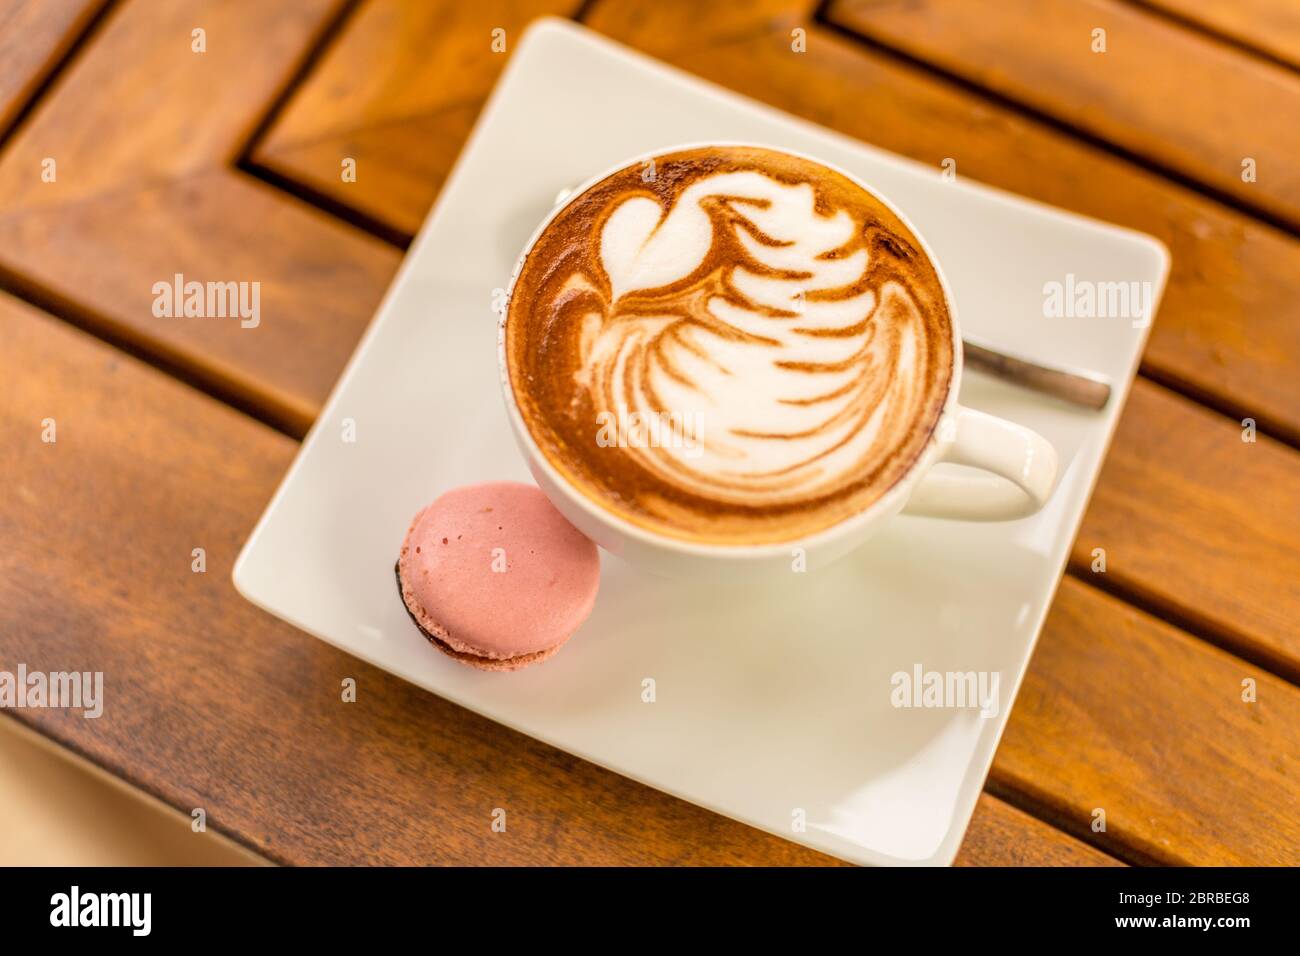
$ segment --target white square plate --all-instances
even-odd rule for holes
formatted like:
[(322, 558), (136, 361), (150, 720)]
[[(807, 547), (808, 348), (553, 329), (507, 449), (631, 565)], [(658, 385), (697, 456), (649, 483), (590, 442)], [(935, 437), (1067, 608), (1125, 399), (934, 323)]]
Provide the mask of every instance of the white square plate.
[[(1169, 265), (1157, 241), (969, 183), (941, 181), (939, 172), (857, 142), (679, 73), (564, 21), (546, 19), (526, 34), (361, 344), (235, 566), (234, 584), (251, 602), (361, 659), (527, 734), (687, 800), (848, 860), (871, 863), (950, 863), (961, 843), (1137, 364), (1147, 331), (1126, 319), (1044, 319), (1043, 283), (1066, 279), (1151, 282), (1158, 298)], [(407, 524), (418, 508), (454, 485), (492, 479), (530, 480), (509, 431), (499, 390), (493, 289), (505, 286), (522, 245), (560, 190), (635, 154), (674, 144), (710, 140), (762, 142), (818, 156), (856, 174), (899, 206), (928, 240), (946, 270), (964, 330), (1030, 356), (1098, 370), (1118, 386), (1105, 412), (1088, 413), (972, 373), (963, 377), (962, 403), (1032, 426), (1054, 442), (1062, 458), (1062, 484), (1045, 511), (1018, 523), (976, 524), (900, 517), (861, 551), (833, 566), (758, 589), (654, 579), (605, 554), (600, 596), (592, 617), (557, 658), (511, 675), (475, 672), (443, 657), (414, 629), (397, 595), (392, 568)], [(996, 671), (1002, 686), (995, 717), (970, 709), (894, 709), (890, 676), (918, 664), (928, 671)], [(341, 439), (346, 418), (355, 421), (355, 442)], [(655, 701), (642, 700), (647, 677), (655, 681)]]

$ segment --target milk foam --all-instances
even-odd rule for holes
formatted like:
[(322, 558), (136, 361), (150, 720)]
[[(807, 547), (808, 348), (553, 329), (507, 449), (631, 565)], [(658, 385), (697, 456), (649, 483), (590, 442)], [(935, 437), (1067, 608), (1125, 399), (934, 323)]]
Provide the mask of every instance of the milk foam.
[[(845, 177), (806, 160), (757, 147), (704, 148), (655, 158), (659, 179), (646, 184), (637, 166), (621, 170), (570, 202), (537, 240), (517, 277), (506, 320), (506, 350), (512, 386), (528, 427), (550, 461), (589, 495), (626, 518), (671, 535), (722, 543), (785, 540), (822, 528), (870, 504), (904, 473), (924, 446), (941, 413), (952, 372), (951, 330), (944, 293), (931, 264), (906, 226), (871, 194)], [(597, 438), (594, 422), (616, 419), (617, 442)]]
[[(880, 306), (882, 290), (868, 289), (842, 296), (866, 276), (872, 254), (864, 247), (837, 259), (826, 256), (851, 245), (858, 227), (847, 210), (819, 214), (811, 184), (786, 185), (755, 171), (707, 176), (686, 189), (666, 214), (659, 202), (641, 196), (624, 199), (607, 218), (599, 236), (600, 260), (610, 284), (614, 317), (604, 322), (586, 354), (579, 382), (592, 390), (595, 404), (625, 419), (634, 414), (643, 419), (664, 412), (703, 423), (704, 452), (681, 446), (636, 448), (643, 465), (697, 493), (751, 505), (785, 501), (835, 483), (854, 470), (890, 420), (889, 410), (913, 394), (918, 322), (901, 322), (897, 339), (881, 334), (866, 320)], [(772, 271), (761, 275), (738, 263), (729, 279), (737, 298), (712, 295), (701, 304), (717, 327), (688, 324), (668, 334), (681, 320), (688, 293), (652, 295), (697, 271), (725, 238), (733, 238), (758, 263)], [(622, 302), (650, 292), (654, 307), (640, 314), (619, 315)], [(709, 200), (723, 201), (736, 217), (723, 223), (705, 208)], [(882, 291), (907, 306), (901, 287)], [(731, 237), (714, 235), (719, 228), (731, 230)]]

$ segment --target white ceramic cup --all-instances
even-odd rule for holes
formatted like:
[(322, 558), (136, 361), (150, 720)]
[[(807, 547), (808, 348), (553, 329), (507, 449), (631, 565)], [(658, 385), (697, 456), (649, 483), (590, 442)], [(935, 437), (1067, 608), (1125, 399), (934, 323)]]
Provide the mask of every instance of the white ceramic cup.
[[(563, 195), (524, 247), (510, 281), (500, 320), (498, 341), (499, 365), (508, 419), (534, 479), (556, 508), (576, 527), (608, 551), (645, 568), (674, 576), (704, 574), (737, 580), (790, 571), (795, 559), (811, 570), (823, 566), (859, 547), (874, 531), (899, 512), (938, 518), (984, 521), (1022, 518), (1040, 510), (1050, 497), (1057, 479), (1058, 457), (1052, 444), (1024, 426), (957, 404), (962, 368), (962, 343), (951, 293), (940, 265), (925, 240), (903, 213), (859, 178), (819, 159), (773, 145), (720, 142), (689, 144), (658, 149), (620, 163)], [(871, 505), (829, 527), (805, 537), (771, 544), (717, 545), (672, 538), (634, 524), (607, 509), (565, 479), (540, 450), (520, 412), (510, 379), (504, 342), (510, 297), (529, 252), (556, 215), (590, 188), (616, 172), (666, 154), (700, 147), (754, 146), (781, 151), (836, 171), (872, 194), (897, 215), (917, 239), (938, 276), (949, 310), (954, 366), (942, 414), (926, 446), (909, 471)], [(931, 471), (941, 461), (968, 466), (973, 470)]]

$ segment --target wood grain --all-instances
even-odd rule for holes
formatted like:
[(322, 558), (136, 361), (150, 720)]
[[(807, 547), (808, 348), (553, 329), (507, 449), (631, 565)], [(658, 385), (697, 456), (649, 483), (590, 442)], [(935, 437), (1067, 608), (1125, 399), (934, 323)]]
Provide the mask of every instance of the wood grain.
[(82, 30), (105, 4), (108, 0), (3, 0), (0, 4), (0, 91), (0, 140), (4, 136), (36, 90), (46, 79)]
[(1144, 5), (1159, 10), (1188, 23), (1294, 66), (1300, 68), (1300, 6), (1290, 0), (1134, 0)]
[[(360, 9), (252, 152), (252, 163), (278, 176), (289, 179), (406, 237), (414, 234), (468, 134), (482, 104), (529, 20), (544, 14), (568, 14), (577, 8), (578, 0), (489, 0), (468, 4), (454, 0), (414, 3), (403, 0), (372, 0)], [(343, 181), (340, 168), (345, 157), (356, 160), (356, 181)]]
[(1073, 550), (1072, 563), (1078, 574), (1092, 575), (1094, 548), (1105, 549), (1106, 585), (1134, 595), (1177, 620), (1188, 619), (1200, 630), (1292, 681), (1300, 681), (1300, 506), (1300, 453), (1259, 435), (1252, 443), (1242, 426), (1139, 378), (1132, 391)]
[[(685, 0), (597, 0), (584, 9), (583, 23), (596, 31), (627, 43), (656, 58), (671, 60), (760, 36), (776, 41), (779, 36), (782, 47), (791, 52), (795, 29), (804, 29), (805, 39), (813, 26), (818, 5), (808, 0), (757, 0), (749, 3), (704, 5)], [(763, 99), (768, 91), (757, 85), (754, 95)]]
[[(578, 9), (575, 0), (496, 0), (470, 9), (455, 3), (410, 4), (407, 0), (374, 0), (360, 11), (250, 153), (252, 167), (332, 208), (340, 209), (395, 242), (406, 243), (419, 228), (507, 57), (492, 53), (488, 40), (492, 24), (501, 24), (510, 44), (518, 40), (529, 20), (546, 13), (559, 14)], [(631, 29), (648, 38), (672, 37), (674, 44), (708, 46), (727, 36), (743, 35), (796, 7), (807, 8), (805, 0), (761, 0), (743, 4), (718, 4), (690, 11), (680, 3), (629, 3), (618, 7)], [(344, 157), (356, 159), (357, 181), (344, 183), (339, 172)], [(604, 17), (605, 6), (598, 4), (587, 16)]]
[[(0, 210), (63, 206), (108, 192), (146, 188), (158, 181), (228, 164), (254, 126), (261, 111), (294, 72), (295, 65), (333, 15), (337, 0), (295, 0), (273, 4), (244, 0), (216, 3), (188, 0), (157, 4), (135, 0), (110, 13), (94, 41), (56, 81), (0, 159)], [(41, 159), (53, 156), (58, 166), (57, 183), (45, 183), (40, 180)], [(206, 53), (192, 51), (192, 30), (206, 30)]]
[[(1068, 577), (1062, 583), (995, 760), (989, 784), (1027, 797), (1061, 826), (1136, 859), (1180, 865), (1300, 864), (1300, 689)], [(1092, 833), (1094, 810), (1105, 810), (1105, 833)], [(1243, 701), (1243, 680), (1255, 681), (1256, 702)]]
[[(123, 343), (293, 433), (302, 434), (352, 349), (401, 256), (393, 247), (229, 167), (264, 110), (335, 13), (334, 0), (265, 4), (248, 0), (214, 5), (187, 0), (161, 6), (135, 1), (111, 12), (94, 42), (55, 83), (0, 159), (0, 278), (115, 341)], [(158, 318), (152, 313), (154, 283), (171, 281), (178, 272), (188, 280), (260, 283), (262, 316), (257, 328), (242, 328), (237, 318)], [(48, 155), (57, 161), (57, 181), (41, 181), (41, 159)], [(191, 29), (206, 29), (206, 53), (191, 51)]]
[[(1222, 44), (1120, 0), (1003, 0), (994, 6), (958, 0), (844, 0), (831, 6), (830, 17), (841, 25), (1027, 106), (1272, 216), (1300, 230), (1300, 167), (1293, 160), (1300, 148), (1300, 128), (1294, 123), (1269, 121), (1266, 117), (1300, 116), (1300, 75)], [(1257, 162), (1258, 180), (1245, 183), (1242, 163), (1247, 156)], [(1105, 52), (1093, 52), (1093, 30), (1106, 30)]]
[[(397, 246), (407, 245), (423, 221), (477, 119), (482, 105), (478, 100), (446, 107), (433, 114), (380, 122), (339, 135), (301, 143), (278, 143), (275, 148), (260, 147), (254, 151), (248, 167), (271, 181), (306, 196), (311, 202), (336, 212)], [(340, 165), (344, 158), (355, 161), (357, 180), (345, 183), (340, 180)]]
[[(47, 297), (99, 334), (134, 347), (221, 397), (256, 409), (260, 417), (295, 435), (304, 434), (346, 361), (401, 259), (398, 250), (246, 175), (218, 168), (136, 189), (115, 191), (64, 207), (22, 211), (0, 218), (0, 267), (15, 285)], [(260, 315), (257, 326), (245, 328), (241, 317), (157, 317), (153, 310), (155, 282), (173, 283), (178, 273), (188, 280), (259, 283)]]
[(955, 861), (955, 866), (1067, 866), (1071, 867), (1120, 866), (1121, 862), (985, 792), (980, 797), (963, 845)]
[[(0, 356), (0, 447), (5, 447), (8, 505), (0, 515), (0, 668), (100, 670), (105, 674), (105, 712), (97, 721), (61, 709), (13, 711), (14, 716), (183, 812), (202, 806), (211, 825), (283, 863), (668, 864), (825, 864), (829, 859), (605, 771), (471, 713), (366, 665), (254, 609), (234, 592), (229, 575), (236, 553), (297, 448), (293, 441), (70, 328), (0, 294), (0, 325), (7, 347)], [(1108, 863), (1103, 855), (987, 796), (977, 811), (961, 861), (970, 865)], [(343, 678), (357, 680), (357, 703), (341, 702)], [(507, 809), (507, 833), (492, 832), (492, 810)], [(40, 441), (45, 418), (56, 419), (57, 442)], [(206, 572), (190, 570), (195, 547), (206, 549)]]

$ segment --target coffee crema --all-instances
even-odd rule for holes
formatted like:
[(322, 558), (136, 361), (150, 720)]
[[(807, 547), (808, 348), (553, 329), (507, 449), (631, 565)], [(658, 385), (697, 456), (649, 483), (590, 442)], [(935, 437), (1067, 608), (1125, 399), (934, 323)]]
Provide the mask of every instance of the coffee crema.
[(757, 147), (707, 147), (672, 153), (626, 167), (590, 187), (556, 214), (527, 253), (513, 284), (503, 332), (508, 379), (525, 425), (546, 459), (568, 482), (604, 509), (636, 525), (673, 538), (723, 545), (787, 542), (821, 531), (868, 507), (904, 476), (927, 445), (943, 411), (953, 373), (951, 318), (940, 280), (916, 237), (881, 201), (845, 176), (807, 159)]

